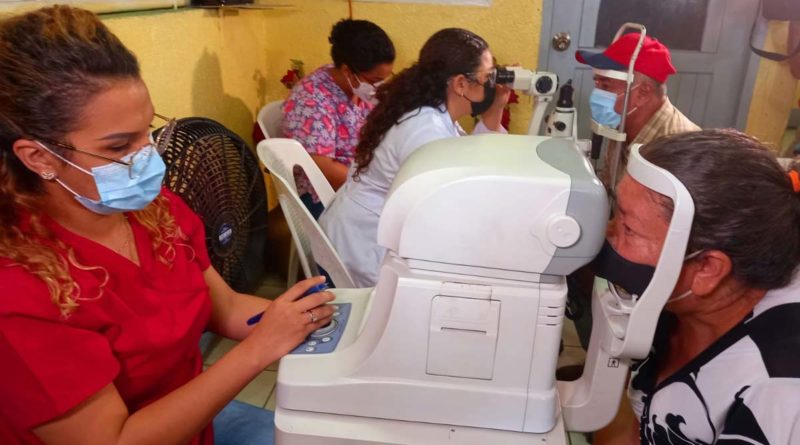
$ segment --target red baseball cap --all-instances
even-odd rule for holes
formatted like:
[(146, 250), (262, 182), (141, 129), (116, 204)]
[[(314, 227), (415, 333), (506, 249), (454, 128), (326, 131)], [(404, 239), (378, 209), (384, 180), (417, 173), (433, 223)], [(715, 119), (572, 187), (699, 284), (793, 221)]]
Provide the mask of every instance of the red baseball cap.
[[(580, 50), (575, 53), (576, 60), (581, 63), (586, 64), (598, 69), (622, 71), (627, 72), (630, 60), (640, 37), (640, 33), (629, 33), (620, 37), (601, 53), (596, 53)], [(634, 71), (644, 74), (661, 83), (665, 83), (668, 77), (677, 72), (672, 64), (668, 48), (654, 38), (646, 35), (635, 63)]]

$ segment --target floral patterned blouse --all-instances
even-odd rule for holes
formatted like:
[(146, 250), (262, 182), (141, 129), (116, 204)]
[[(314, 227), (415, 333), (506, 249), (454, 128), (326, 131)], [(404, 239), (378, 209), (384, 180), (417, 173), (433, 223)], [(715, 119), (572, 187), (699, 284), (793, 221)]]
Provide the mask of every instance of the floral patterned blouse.
[[(335, 82), (328, 71), (333, 65), (326, 65), (319, 68), (295, 85), (289, 97), (283, 104), (284, 117), (282, 123), (282, 132), (285, 137), (297, 140), (312, 155), (326, 156), (349, 167), (354, 157), (360, 129), (373, 106), (363, 101), (354, 103)], [(301, 196), (311, 192), (314, 203), (319, 201), (306, 176), (301, 172), (295, 172), (298, 191)]]

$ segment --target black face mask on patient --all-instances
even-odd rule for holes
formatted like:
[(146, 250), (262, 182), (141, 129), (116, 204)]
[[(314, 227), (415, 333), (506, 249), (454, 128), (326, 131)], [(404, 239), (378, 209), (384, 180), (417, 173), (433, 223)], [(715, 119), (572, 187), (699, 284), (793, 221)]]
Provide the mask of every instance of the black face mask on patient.
[(478, 102), (474, 102), (470, 100), (471, 104), (471, 116), (476, 117), (482, 114), (489, 109), (492, 104), (494, 100), (496, 91), (494, 87), (489, 86), (490, 82), (486, 81), (483, 85), (484, 91), (484, 99)]
[(626, 259), (617, 252), (606, 239), (599, 253), (589, 266), (596, 275), (624, 289), (629, 293), (641, 296), (649, 284), (655, 271), (655, 267), (630, 261)]

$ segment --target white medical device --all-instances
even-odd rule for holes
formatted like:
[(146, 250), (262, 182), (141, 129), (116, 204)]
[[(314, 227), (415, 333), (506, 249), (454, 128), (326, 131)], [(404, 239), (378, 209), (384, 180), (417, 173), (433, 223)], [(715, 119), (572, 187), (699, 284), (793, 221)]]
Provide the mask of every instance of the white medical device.
[(440, 140), (417, 150), (401, 168), (388, 197), (379, 225), (378, 242), (388, 249), (375, 290), (334, 289), (338, 311), (333, 324), (314, 335), (280, 362), (277, 387), (276, 438), (277, 445), (321, 445), (566, 444), (566, 431), (594, 431), (606, 425), (617, 412), (630, 358), (645, 357), (661, 307), (669, 296), (682, 263), (693, 209), (688, 193), (673, 176), (645, 161), (634, 147), (629, 168), (634, 179), (675, 200), (675, 214), (653, 280), (639, 301), (622, 301), (605, 290), (593, 299), (594, 326), (583, 377), (573, 382), (556, 382), (555, 373), (567, 291), (564, 276), (592, 260), (603, 243), (609, 210), (605, 190), (572, 139), (493, 134)]
[(570, 79), (562, 85), (559, 91), (559, 98), (553, 111), (545, 119), (546, 127), (544, 135), (554, 137), (570, 137), (577, 141), (578, 140), (577, 131), (578, 126), (577, 121), (577, 112), (573, 102), (573, 91), (572, 80)]
[[(580, 149), (588, 158), (588, 153), (591, 147), (589, 141), (579, 140), (577, 134), (577, 111), (573, 104), (573, 90), (571, 79), (561, 86), (559, 98), (553, 111), (545, 117), (548, 103), (552, 102), (555, 95), (559, 90), (558, 78), (556, 74), (549, 72), (533, 71), (520, 67), (497, 68), (496, 82), (503, 84), (526, 95), (533, 96), (533, 111), (529, 125), (527, 135), (542, 135), (554, 137), (568, 137), (577, 142)], [(546, 125), (542, 128), (543, 120)]]
[(541, 125), (544, 118), (544, 113), (548, 103), (552, 101), (555, 94), (558, 88), (558, 79), (556, 74), (549, 72), (543, 72), (533, 71), (520, 67), (515, 67), (498, 68), (496, 83), (504, 84), (526, 95), (534, 96), (534, 102), (533, 115), (530, 122), (528, 130), (528, 135), (536, 135), (540, 134)]

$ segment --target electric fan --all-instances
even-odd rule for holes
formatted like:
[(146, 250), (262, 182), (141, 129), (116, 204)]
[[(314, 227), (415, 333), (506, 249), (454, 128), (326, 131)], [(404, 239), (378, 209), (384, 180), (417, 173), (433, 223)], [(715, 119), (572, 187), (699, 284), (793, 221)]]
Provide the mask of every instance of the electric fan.
[(206, 232), (206, 242), (212, 264), (230, 286), (238, 292), (252, 292), (257, 288), (264, 274), (267, 212), (267, 199), (265, 185), (258, 161), (253, 152), (241, 138), (216, 121), (204, 118), (193, 117), (179, 119), (171, 135), (162, 156), (167, 168), (164, 185), (183, 198), (190, 208), (196, 212), (204, 223)]

